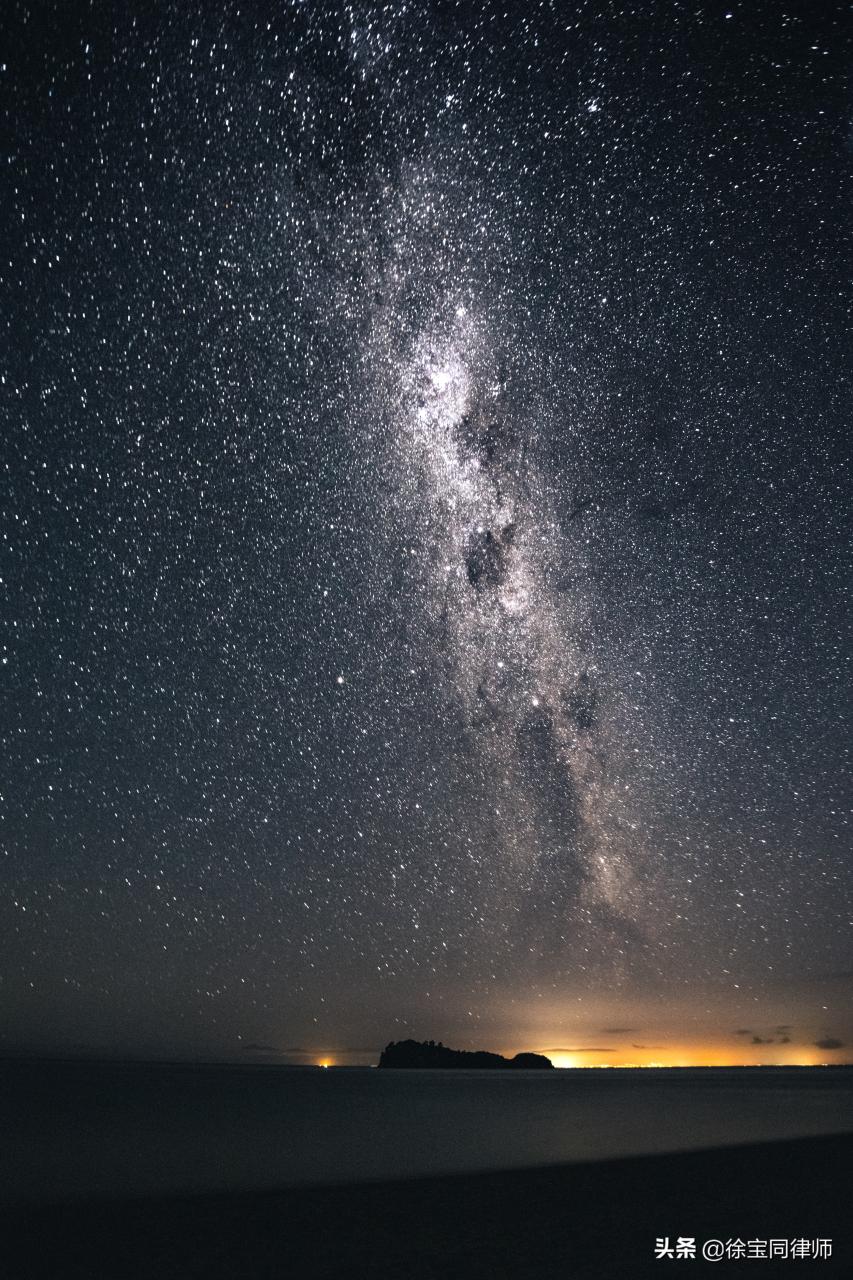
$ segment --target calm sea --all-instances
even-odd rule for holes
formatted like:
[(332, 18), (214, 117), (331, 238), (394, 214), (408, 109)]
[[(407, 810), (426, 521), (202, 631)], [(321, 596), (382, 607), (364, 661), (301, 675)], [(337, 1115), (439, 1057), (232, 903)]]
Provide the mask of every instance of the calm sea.
[(548, 1072), (382, 1071), (375, 1069), (308, 1069), (272, 1067), (0, 1062), (0, 1194), (5, 1199), (50, 1199), (268, 1187), (530, 1166), (853, 1130), (853, 1069), (569, 1070)]

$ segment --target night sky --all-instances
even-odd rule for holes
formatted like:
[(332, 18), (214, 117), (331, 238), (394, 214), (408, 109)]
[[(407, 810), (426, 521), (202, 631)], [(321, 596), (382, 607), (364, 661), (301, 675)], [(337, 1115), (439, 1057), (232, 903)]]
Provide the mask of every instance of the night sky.
[(388, 1039), (434, 1037), (461, 1048), (551, 1050), (557, 1062), (842, 1062), (853, 1056), (849, 833), (849, 579), (845, 428), (849, 419), (849, 216), (853, 146), (847, 5), (776, 0), (638, 3), (217, 3), (4, 5), (0, 38), (3, 481), (2, 852), (0, 856), (0, 1051), (337, 1062), (372, 1061)]

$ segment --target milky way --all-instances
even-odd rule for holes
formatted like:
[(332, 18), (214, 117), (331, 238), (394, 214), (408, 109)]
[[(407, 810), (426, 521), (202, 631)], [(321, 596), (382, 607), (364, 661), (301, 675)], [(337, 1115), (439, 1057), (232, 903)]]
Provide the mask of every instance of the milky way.
[(512, 401), (488, 344), (463, 304), (458, 305), (445, 339), (434, 332), (420, 338), (404, 371), (398, 411), (407, 454), (424, 475), (431, 519), (428, 552), (432, 558), (433, 608), (440, 613), (453, 682), (473, 745), (487, 758), (498, 834), (495, 857), (510, 855), (521, 887), (534, 866), (555, 862), (565, 908), (591, 900), (627, 910), (627, 867), (614, 838), (615, 813), (602, 817), (606, 772), (599, 728), (599, 687), (593, 653), (584, 645), (588, 607), (579, 588), (561, 597), (553, 586), (554, 566), (573, 563), (555, 515), (549, 511), (535, 464), (529, 461), (535, 427)]
[(294, 1056), (330, 1048), (364, 1053), (404, 1030), (497, 1049), (601, 1039), (600, 1024), (647, 1028), (637, 1037), (718, 1036), (724, 1055), (742, 1024), (801, 1044), (848, 1039), (849, 952), (844, 644), (846, 608), (844, 258), (850, 153), (839, 6), (563, 5), (324, 4), (317, 0), (264, 15), (228, 4), (144, 13), (11, 5), (2, 71), (4, 138), (4, 591), (3, 842), (0, 907), (9, 1045), (227, 1054), (257, 1042)]

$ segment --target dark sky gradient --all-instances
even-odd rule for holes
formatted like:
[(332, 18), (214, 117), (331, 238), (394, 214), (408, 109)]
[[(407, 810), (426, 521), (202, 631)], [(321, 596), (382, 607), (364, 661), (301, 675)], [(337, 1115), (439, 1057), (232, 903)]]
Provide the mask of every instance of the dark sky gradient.
[(848, 485), (851, 102), (849, 13), (842, 3), (329, 4), (305, 0), (278, 5), (9, 4), (2, 19), (3, 648), (0, 970), (4, 1049), (363, 1061), (391, 1037), (431, 1036), (465, 1048), (596, 1050), (597, 1060), (842, 1061), (853, 1054), (853, 951), (850, 938)]

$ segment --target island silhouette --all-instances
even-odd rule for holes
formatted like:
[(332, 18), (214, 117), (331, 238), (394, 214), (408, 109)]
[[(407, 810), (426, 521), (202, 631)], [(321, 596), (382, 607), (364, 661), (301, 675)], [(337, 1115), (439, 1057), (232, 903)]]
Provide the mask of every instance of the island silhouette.
[(455, 1050), (434, 1041), (420, 1042), (409, 1039), (389, 1043), (382, 1052), (378, 1064), (379, 1068), (453, 1069), (553, 1069), (553, 1064), (545, 1055), (529, 1052), (518, 1053), (510, 1059), (491, 1052)]

